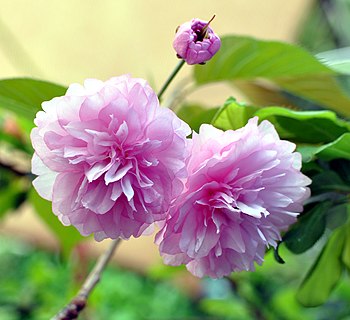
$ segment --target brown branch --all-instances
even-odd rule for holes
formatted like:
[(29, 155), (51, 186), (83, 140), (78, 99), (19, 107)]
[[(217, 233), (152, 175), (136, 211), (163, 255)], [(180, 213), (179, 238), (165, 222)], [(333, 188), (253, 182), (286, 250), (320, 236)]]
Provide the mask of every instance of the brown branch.
[(95, 265), (83, 284), (77, 295), (73, 298), (69, 304), (64, 307), (61, 311), (51, 318), (51, 320), (70, 320), (77, 319), (81, 311), (85, 308), (89, 295), (100, 280), (103, 271), (112, 257), (114, 252), (121, 240), (122, 239), (115, 239), (111, 244), (109, 248), (100, 256)]

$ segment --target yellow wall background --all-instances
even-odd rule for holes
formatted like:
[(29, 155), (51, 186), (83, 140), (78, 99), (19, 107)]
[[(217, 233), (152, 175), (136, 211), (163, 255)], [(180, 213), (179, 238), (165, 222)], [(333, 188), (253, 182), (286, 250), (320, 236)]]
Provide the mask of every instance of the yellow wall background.
[[(212, 26), (219, 35), (231, 33), (249, 35), (266, 39), (293, 41), (298, 26), (307, 13), (312, 0), (295, 0), (291, 1), (275, 0), (178, 0), (174, 1), (158, 0), (70, 0), (0, 0), (0, 78), (24, 76), (31, 76), (67, 85), (72, 82), (81, 82), (88, 77), (104, 79), (129, 72), (132, 76), (147, 78), (158, 89), (177, 62), (171, 45), (176, 27), (180, 24), (195, 17), (209, 19), (216, 13)], [(27, 207), (16, 215), (9, 215), (0, 227), (1, 232), (20, 235), (26, 239), (46, 245), (55, 245), (54, 239), (45, 227)], [(133, 265), (140, 269), (147, 267), (159, 258), (152, 237), (133, 240), (123, 243), (117, 255), (119, 261)], [(213, 103), (223, 103), (223, 94), (216, 95), (216, 88), (205, 91), (206, 101)], [(91, 250), (96, 252), (106, 247), (106, 242), (97, 245), (92, 244)], [(185, 67), (180, 77), (189, 73), (190, 67)], [(204, 95), (203, 91), (199, 91), (197, 95)]]

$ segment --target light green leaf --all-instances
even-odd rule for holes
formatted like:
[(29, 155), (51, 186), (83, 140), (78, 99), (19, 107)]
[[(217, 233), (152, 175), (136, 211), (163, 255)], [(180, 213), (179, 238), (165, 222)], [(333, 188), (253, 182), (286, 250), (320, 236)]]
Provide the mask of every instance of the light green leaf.
[(217, 112), (219, 108), (207, 108), (197, 105), (183, 105), (177, 112), (178, 117), (189, 124), (189, 125), (194, 131), (198, 132), (200, 125), (204, 123), (211, 123), (212, 120), (214, 116)]
[(316, 143), (329, 142), (333, 141), (344, 133), (350, 132), (350, 124), (347, 122), (337, 118), (336, 113), (329, 111), (296, 111), (280, 107), (266, 107), (258, 110), (254, 115), (258, 116), (260, 120), (268, 120), (274, 124), (281, 137), (295, 142), (310, 143)]
[(50, 229), (58, 239), (61, 245), (62, 253), (67, 257), (76, 244), (85, 239), (74, 227), (70, 226), (64, 226), (52, 212), (52, 207), (50, 202), (40, 197), (37, 193), (33, 187), (29, 193), (29, 200), (35, 209), (40, 218), (47, 224)]
[[(225, 103), (223, 107), (219, 110), (212, 122), (213, 125), (224, 130), (240, 128), (246, 124), (249, 118), (254, 116), (258, 116), (260, 121), (267, 120), (271, 122), (275, 127), (281, 138), (291, 140), (298, 143), (325, 143), (332, 142), (345, 133), (350, 133), (350, 124), (347, 122), (338, 118), (334, 112), (330, 111), (296, 111), (280, 107), (269, 107), (261, 108), (240, 104), (234, 100), (229, 103)], [(311, 150), (308, 150), (308, 158), (312, 157)]]
[(321, 62), (337, 72), (344, 74), (350, 75), (350, 47), (343, 47), (345, 48), (340, 48), (320, 53), (315, 56), (321, 61)]
[(212, 315), (216, 317), (223, 317), (226, 319), (232, 319), (251, 320), (252, 318), (248, 309), (245, 305), (234, 299), (202, 299), (200, 303), (200, 308), (202, 309), (207, 313)]
[(234, 130), (243, 127), (247, 122), (254, 114), (257, 109), (256, 107), (246, 106), (237, 102), (233, 99), (228, 99), (225, 103), (223, 107), (219, 109), (219, 110), (212, 121), (212, 125), (220, 129), (225, 130), (231, 129)]
[(323, 304), (328, 298), (341, 276), (343, 267), (342, 268), (341, 256), (343, 251), (346, 235), (346, 225), (337, 229), (330, 238), (316, 261), (308, 273), (300, 287), (297, 293), (297, 298), (300, 303), (308, 307), (314, 307)]
[(350, 131), (349, 133), (345, 133), (336, 140), (319, 148), (316, 152), (315, 155), (319, 158), (329, 161), (334, 159), (338, 159), (338, 158), (350, 160)]
[(320, 147), (317, 145), (315, 145), (301, 144), (297, 146), (296, 151), (300, 153), (302, 155), (302, 159), (303, 163), (307, 163), (312, 161), (313, 159), (314, 161), (315, 154)]
[(322, 64), (308, 52), (301, 48), (290, 44), (274, 41), (264, 41), (248, 37), (236, 36), (226, 36), (221, 38), (222, 42), (221, 48), (208, 64), (204, 66), (196, 66), (194, 75), (197, 83), (202, 84), (215, 81), (242, 79), (254, 79), (259, 77), (270, 79), (274, 79), (304, 75), (325, 74), (335, 74), (332, 70)]
[[(196, 82), (200, 85), (212, 82), (223, 81), (227, 81), (231, 84), (237, 81), (238, 87), (241, 87), (243, 82), (253, 83), (262, 80), (267, 81), (278, 89), (300, 97), (317, 105), (332, 109), (345, 115), (350, 115), (350, 99), (338, 84), (335, 78), (336, 72), (321, 63), (313, 56), (306, 51), (299, 47), (284, 43), (272, 41), (264, 41), (246, 37), (232, 36), (227, 36), (222, 38), (222, 46), (220, 50), (206, 66), (195, 66), (194, 77)], [(258, 93), (260, 100), (262, 92), (260, 89)], [(269, 100), (271, 97), (271, 90), (268, 90)], [(249, 95), (250, 88), (244, 92)], [(256, 88), (254, 88), (254, 94), (256, 97)]]
[(54, 97), (64, 95), (66, 91), (65, 87), (59, 85), (44, 81), (27, 78), (16, 78), (12, 79), (8, 79), (0, 80), (0, 108), (12, 111), (17, 115), (33, 120), (36, 114), (40, 109), (41, 103), (44, 101), (50, 100)]
[[(348, 223), (346, 227), (346, 238), (344, 248), (342, 255), (342, 260), (344, 264), (350, 273), (350, 223)], [(350, 205), (348, 205), (348, 212), (350, 215)]]

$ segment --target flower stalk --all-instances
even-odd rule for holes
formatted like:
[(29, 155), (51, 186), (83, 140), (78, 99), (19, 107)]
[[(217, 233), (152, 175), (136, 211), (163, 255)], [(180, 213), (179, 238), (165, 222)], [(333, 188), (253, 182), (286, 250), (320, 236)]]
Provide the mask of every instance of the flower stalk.
[(185, 63), (185, 61), (184, 60), (180, 60), (179, 62), (164, 84), (163, 85), (159, 92), (157, 96), (158, 96), (159, 102), (161, 99), (163, 94), (166, 90), (170, 84), (182, 67)]

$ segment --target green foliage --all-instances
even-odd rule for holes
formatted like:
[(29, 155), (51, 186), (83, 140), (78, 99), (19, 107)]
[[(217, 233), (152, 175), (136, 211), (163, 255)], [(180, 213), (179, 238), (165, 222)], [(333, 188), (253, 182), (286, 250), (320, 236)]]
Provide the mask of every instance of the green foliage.
[[(213, 125), (223, 130), (232, 129), (237, 129), (243, 126), (247, 123), (248, 119), (254, 116), (258, 116), (260, 121), (267, 120), (273, 123), (281, 138), (300, 143), (319, 143), (332, 142), (345, 133), (347, 137), (350, 131), (350, 124), (347, 122), (338, 118), (334, 112), (328, 111), (296, 111), (280, 107), (271, 107), (259, 108), (255, 106), (242, 105), (230, 98), (219, 110), (212, 122)], [(344, 141), (343, 145), (348, 141)]]
[[(318, 106), (332, 109), (344, 115), (350, 115), (350, 98), (337, 83), (335, 78), (336, 72), (324, 65), (308, 52), (296, 46), (278, 42), (264, 41), (246, 37), (234, 36), (227, 36), (222, 38), (222, 48), (206, 66), (195, 66), (194, 78), (198, 85), (220, 81), (226, 81), (233, 85), (238, 84), (238, 88), (242, 88), (242, 84), (254, 84), (243, 92), (254, 98), (257, 94), (255, 90), (259, 90), (259, 100), (262, 105), (271, 104), (271, 92), (277, 96), (283, 96), (283, 92), (297, 96)], [(261, 82), (261, 78), (273, 84), (276, 89), (268, 89), (271, 85)], [(264, 88), (267, 92), (262, 96)], [(288, 102), (293, 105), (293, 100)]]
[(302, 75), (329, 74), (335, 73), (330, 69), (318, 62), (318, 60), (302, 48), (289, 44), (273, 41), (264, 41), (248, 37), (236, 36), (222, 36), (222, 45), (220, 50), (206, 66), (196, 66), (194, 75), (197, 83), (205, 83), (215, 81), (241, 79), (250, 79), (260, 77), (268, 79), (275, 79)]
[(254, 116), (255, 112), (259, 109), (257, 107), (247, 106), (239, 103), (232, 97), (227, 100), (224, 104), (218, 111), (213, 119), (211, 123), (216, 127), (223, 130), (227, 130), (229, 129), (233, 130), (238, 129), (244, 126), (250, 118)]
[(17, 209), (26, 199), (27, 194), (28, 186), (26, 179), (22, 177), (18, 177), (13, 173), (0, 167), (0, 219), (7, 213), (12, 210)]
[(292, 226), (292, 227), (284, 236), (282, 241), (286, 244), (287, 248), (294, 253), (299, 254), (304, 252), (312, 247), (319, 239), (323, 234), (325, 230), (326, 226), (326, 214), (332, 205), (332, 202), (328, 201), (324, 201), (326, 202), (321, 202), (316, 205), (310, 210), (305, 212), (298, 221), (298, 223)]
[[(0, 237), (0, 274), (6, 276), (0, 276), (0, 320), (44, 320), (49, 319), (61, 309), (77, 292), (72, 289), (77, 286), (77, 273), (81, 275), (81, 268), (85, 269), (86, 266), (76, 265), (59, 260), (53, 255), (39, 250), (35, 250), (27, 245)], [(90, 298), (87, 310), (78, 319), (110, 320), (167, 319), (205, 318), (206, 314), (200, 311), (190, 298), (169, 282), (152, 280), (135, 273), (120, 269), (109, 267), (103, 275), (98, 287), (94, 290)]]
[(297, 299), (304, 305), (310, 307), (316, 306), (322, 304), (327, 300), (330, 293), (338, 282), (341, 276), (343, 268), (341, 258), (344, 247), (344, 243), (346, 234), (346, 226), (343, 226), (334, 232), (306, 277), (303, 282), (297, 294)]
[(316, 55), (317, 58), (330, 68), (339, 73), (343, 74), (350, 75), (350, 47), (346, 47), (348, 48), (344, 48), (336, 49), (320, 53)]
[(0, 108), (11, 111), (17, 115), (32, 120), (34, 119), (36, 112), (40, 110), (41, 103), (44, 101), (50, 100), (54, 97), (64, 95), (66, 90), (63, 86), (44, 81), (27, 78), (16, 78), (12, 79), (0, 80)]
[(67, 257), (76, 244), (84, 239), (78, 231), (74, 227), (70, 226), (64, 226), (52, 212), (51, 202), (45, 200), (38, 195), (36, 191), (32, 188), (29, 194), (29, 200), (42, 220), (46, 223), (52, 232), (53, 232), (60, 243), (63, 255)]
[(226, 319), (234, 319), (249, 320), (253, 319), (248, 309), (239, 300), (229, 299), (203, 299), (201, 302), (201, 308), (206, 312), (211, 315), (218, 317), (223, 317)]
[(198, 105), (183, 105), (177, 112), (178, 117), (188, 123), (192, 130), (198, 132), (199, 130), (200, 125), (204, 123), (210, 123), (212, 119), (216, 113), (218, 109), (216, 108), (212, 108), (208, 109)]
[(350, 160), (350, 132), (342, 134), (339, 138), (332, 142), (323, 146), (316, 150), (315, 154), (318, 158), (329, 161), (329, 160), (338, 159), (340, 159), (338, 158)]

